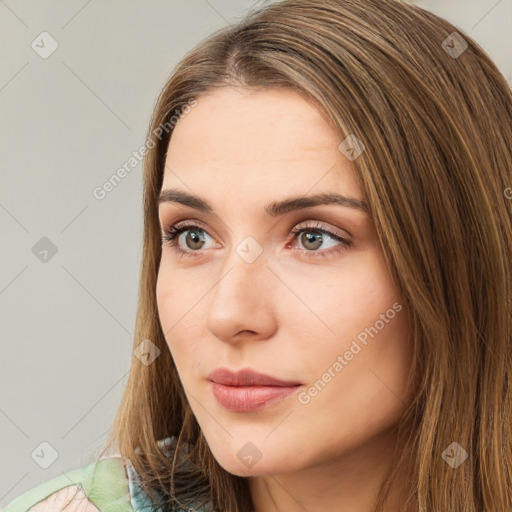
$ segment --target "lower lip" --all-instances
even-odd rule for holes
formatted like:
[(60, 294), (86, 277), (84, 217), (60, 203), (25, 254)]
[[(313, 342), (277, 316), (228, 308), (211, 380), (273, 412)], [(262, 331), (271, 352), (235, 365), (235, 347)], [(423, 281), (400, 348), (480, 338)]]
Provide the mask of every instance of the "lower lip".
[(212, 388), (214, 396), (220, 405), (229, 410), (235, 412), (251, 412), (262, 408), (276, 401), (281, 400), (297, 390), (298, 386), (253, 386), (237, 387), (224, 385), (212, 382)]

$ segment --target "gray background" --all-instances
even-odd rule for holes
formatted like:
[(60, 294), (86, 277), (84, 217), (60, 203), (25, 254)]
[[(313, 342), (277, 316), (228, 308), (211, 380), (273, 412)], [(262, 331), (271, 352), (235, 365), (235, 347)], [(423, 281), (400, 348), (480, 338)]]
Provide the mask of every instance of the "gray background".
[[(0, 172), (0, 231), (2, 251), (0, 265), (0, 508), (33, 486), (89, 462), (103, 446), (105, 434), (115, 415), (127, 377), (131, 359), (142, 237), (141, 168), (140, 162), (103, 200), (93, 198), (92, 190), (106, 182), (144, 143), (147, 127), (156, 97), (175, 64), (199, 40), (264, 2), (227, 0), (73, 1), (0, 0), (0, 113), (1, 117)], [(477, 40), (492, 57), (508, 80), (512, 82), (512, 0), (427, 0), (416, 3), (445, 17)], [(58, 49), (45, 60), (30, 46), (34, 40), (44, 52), (50, 48), (50, 40), (37, 37), (45, 30), (58, 42)], [(51, 463), (53, 450), (59, 455), (47, 469), (40, 467)]]

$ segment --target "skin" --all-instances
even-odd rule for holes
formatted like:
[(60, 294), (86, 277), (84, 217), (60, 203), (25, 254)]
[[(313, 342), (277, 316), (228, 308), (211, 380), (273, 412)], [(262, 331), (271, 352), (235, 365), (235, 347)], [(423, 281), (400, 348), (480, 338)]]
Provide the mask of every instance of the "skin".
[[(412, 357), (405, 307), (372, 336), (350, 360), (305, 404), (299, 401), (333, 364), (350, 349), (353, 340), (403, 300), (387, 269), (371, 217), (365, 212), (339, 204), (321, 205), (273, 217), (265, 215), (264, 205), (290, 197), (329, 191), (364, 201), (355, 173), (355, 165), (338, 148), (343, 138), (329, 125), (311, 102), (293, 91), (273, 89), (254, 91), (227, 87), (197, 98), (198, 104), (180, 120), (169, 143), (162, 189), (178, 188), (206, 199), (217, 212), (213, 216), (176, 203), (163, 203), (158, 207), (161, 228), (194, 218), (205, 231), (186, 231), (179, 236), (178, 247), (194, 255), (182, 258), (164, 241), (156, 290), (160, 322), (191, 408), (216, 459), (227, 472), (248, 478), (257, 512), (369, 512), (394, 449), (399, 449), (393, 431), (412, 395), (405, 384)], [(247, 367), (278, 378), (304, 383), (291, 395), (256, 412), (232, 412), (222, 407), (215, 399), (206, 375), (219, 366), (236, 370)], [(340, 242), (326, 234), (317, 243), (306, 240), (311, 228), (295, 236), (289, 231), (298, 225), (307, 228), (316, 221), (322, 229), (346, 236), (353, 243), (339, 252)], [(264, 252), (251, 264), (238, 255), (236, 247), (248, 236), (253, 237)], [(250, 441), (261, 456), (250, 468), (237, 453)], [(387, 510), (397, 512), (400, 488), (392, 488)], [(205, 237), (203, 246), (190, 239), (191, 233)], [(398, 481), (405, 487), (405, 476)]]

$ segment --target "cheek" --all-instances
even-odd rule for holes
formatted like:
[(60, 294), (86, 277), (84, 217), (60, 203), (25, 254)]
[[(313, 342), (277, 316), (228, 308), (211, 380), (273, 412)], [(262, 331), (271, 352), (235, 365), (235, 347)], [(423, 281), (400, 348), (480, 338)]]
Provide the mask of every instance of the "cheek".
[(194, 352), (200, 344), (201, 336), (201, 323), (194, 315), (193, 309), (197, 306), (202, 293), (197, 286), (198, 280), (194, 280), (195, 284), (189, 282), (177, 272), (173, 272), (170, 266), (161, 265), (156, 284), (156, 298), (160, 324), (171, 353), (179, 372), (187, 376), (185, 372), (180, 371), (183, 365), (191, 362), (193, 358), (187, 357)]
[[(288, 338), (293, 340), (293, 347), (298, 366), (304, 369), (308, 381), (313, 385), (318, 381), (318, 395), (322, 394), (323, 398), (314, 399), (318, 405), (328, 406), (340, 402), (340, 393), (350, 389), (352, 399), (344, 398), (349, 401), (355, 400), (349, 408), (373, 402), (373, 395), (380, 393), (384, 399), (386, 385), (402, 395), (411, 359), (407, 315), (402, 299), (379, 253), (375, 252), (366, 252), (345, 267), (335, 269), (329, 277), (318, 280), (318, 286), (313, 287), (309, 278), (294, 290), (308, 307), (309, 311), (297, 300), (288, 302), (288, 310), (282, 311), (283, 317), (297, 319), (288, 323)], [(389, 392), (389, 400), (397, 400)]]
[(169, 256), (163, 254), (159, 269), (156, 286), (156, 297), (160, 320), (165, 333), (170, 332), (182, 331), (190, 316), (194, 316), (194, 310), (199, 304), (201, 299), (207, 291), (207, 281), (203, 275), (193, 270), (189, 272), (178, 269)]
[[(322, 341), (335, 350), (343, 348), (343, 344), (372, 326), (384, 315), (391, 321), (385, 327), (400, 323), (393, 320), (400, 316), (392, 306), (396, 303), (401, 303), (401, 298), (398, 290), (394, 284), (378, 250), (367, 250), (358, 253), (344, 260), (344, 264), (334, 268), (320, 268), (313, 273), (303, 274), (301, 279), (294, 279), (293, 294), (282, 294), (284, 302), (276, 306), (285, 308), (282, 312), (283, 318), (295, 319), (294, 323), (297, 330), (301, 329), (304, 334), (316, 331), (316, 346)], [(294, 336), (296, 340), (301, 338)]]

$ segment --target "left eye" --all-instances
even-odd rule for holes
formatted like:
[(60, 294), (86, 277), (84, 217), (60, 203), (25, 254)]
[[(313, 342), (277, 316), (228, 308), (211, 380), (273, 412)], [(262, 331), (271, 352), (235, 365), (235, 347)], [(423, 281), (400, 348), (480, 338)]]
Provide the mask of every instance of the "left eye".
[[(340, 234), (336, 234), (315, 224), (314, 226), (299, 226), (291, 230), (291, 241), (299, 240), (305, 249), (299, 249), (303, 253), (307, 253), (312, 255), (325, 256), (332, 253), (338, 252), (352, 245), (351, 241)], [(193, 254), (204, 248), (205, 237), (212, 237), (202, 228), (193, 224), (186, 225), (172, 225), (164, 229), (164, 233), (162, 236), (162, 245), (168, 245), (181, 256), (197, 256), (200, 254)], [(325, 237), (329, 238), (334, 241), (334, 250), (325, 251), (317, 251), (325, 243)], [(185, 243), (189, 250), (179, 247), (179, 242), (180, 236), (186, 232)]]
[(324, 244), (326, 236), (335, 242), (331, 245), (331, 247), (336, 245), (336, 242), (344, 242), (342, 238), (337, 236), (332, 233), (325, 230), (308, 228), (302, 228), (292, 232), (294, 235), (294, 240), (298, 240), (307, 252), (317, 252), (316, 249), (318, 249)]

